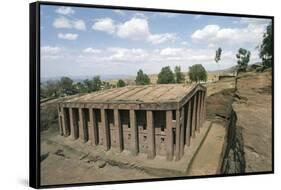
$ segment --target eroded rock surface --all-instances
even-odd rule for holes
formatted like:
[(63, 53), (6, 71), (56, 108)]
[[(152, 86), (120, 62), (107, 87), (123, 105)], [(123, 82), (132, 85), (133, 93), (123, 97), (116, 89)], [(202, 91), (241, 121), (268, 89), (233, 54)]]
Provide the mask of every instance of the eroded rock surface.
[(252, 172), (271, 171), (272, 167), (272, 95), (271, 91), (272, 87), (272, 75), (271, 71), (267, 71), (262, 73), (246, 73), (242, 75), (238, 78), (237, 85), (237, 92), (240, 96), (235, 98), (235, 102), (233, 104), (233, 109), (237, 115), (237, 121), (236, 125), (241, 128), (242, 135), (244, 143), (244, 149), (246, 165), (245, 168), (245, 172)]

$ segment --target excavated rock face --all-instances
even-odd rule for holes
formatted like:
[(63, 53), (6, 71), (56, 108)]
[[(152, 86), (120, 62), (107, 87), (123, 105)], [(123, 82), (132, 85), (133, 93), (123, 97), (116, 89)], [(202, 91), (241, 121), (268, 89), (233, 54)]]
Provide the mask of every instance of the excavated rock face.
[(237, 117), (236, 113), (232, 110), (230, 117), (229, 124), (228, 122), (227, 146), (222, 166), (221, 172), (225, 174), (242, 173), (246, 172), (245, 171), (245, 165), (244, 148), (242, 132), (241, 127), (237, 126), (236, 125)]
[(262, 73), (245, 73), (240, 75), (237, 80), (237, 89), (234, 95), (234, 101), (232, 105), (232, 111), (228, 126), (228, 135), (227, 146), (222, 166), (221, 173), (239, 173), (272, 171), (272, 91), (271, 93), (272, 75), (270, 70)]
[(272, 75), (271, 71), (266, 71), (261, 73), (246, 73), (243, 75), (239, 76), (237, 83), (237, 91), (241, 98), (236, 98), (233, 104), (233, 109), (237, 115), (237, 120), (236, 125), (240, 127), (242, 131), (243, 141), (244, 146), (245, 166), (245, 172), (257, 172), (272, 171), (272, 91), (271, 93), (272, 85)]
[(219, 92), (215, 93), (208, 97), (207, 102), (207, 117), (208, 119), (221, 122), (227, 129), (227, 137), (225, 143), (225, 149), (222, 161), (220, 172), (225, 174), (238, 173), (245, 173), (245, 166), (244, 149), (242, 131), (240, 126), (236, 126), (237, 116), (232, 107), (233, 101), (239, 96), (233, 87), (233, 89), (226, 89)]
[(215, 93), (211, 95), (207, 98), (207, 118), (208, 120), (221, 119), (224, 121), (229, 120), (229, 117), (232, 110), (233, 95), (235, 91), (234, 87), (229, 89), (226, 89), (219, 92)]

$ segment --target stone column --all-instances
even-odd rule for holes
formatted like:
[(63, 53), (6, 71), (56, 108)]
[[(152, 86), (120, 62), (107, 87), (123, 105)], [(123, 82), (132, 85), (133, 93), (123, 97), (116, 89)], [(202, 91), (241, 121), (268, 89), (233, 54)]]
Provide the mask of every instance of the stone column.
[(114, 109), (114, 122), (116, 130), (116, 138), (117, 148), (118, 148), (121, 153), (123, 149), (123, 142), (122, 133), (122, 129), (120, 117), (119, 111), (118, 109)]
[(206, 103), (207, 95), (207, 91), (204, 91), (203, 102), (203, 121), (207, 120), (206, 119), (206, 110), (207, 110), (206, 106), (207, 102)]
[(110, 148), (110, 134), (108, 122), (106, 110), (105, 109), (101, 109), (101, 124), (104, 131), (104, 143), (106, 150), (109, 150)]
[(172, 120), (173, 118), (172, 114), (172, 110), (168, 110), (167, 112), (166, 110), (166, 148), (167, 156), (167, 160), (170, 160), (170, 162), (173, 158), (173, 134), (172, 129), (173, 125)]
[(196, 96), (194, 95), (191, 101), (192, 105), (192, 110), (191, 108), (192, 116), (191, 129), (191, 133), (193, 138), (195, 137), (195, 133), (196, 119)]
[(148, 139), (148, 158), (152, 159), (154, 158), (156, 154), (155, 147), (155, 131), (153, 117), (153, 112), (151, 111), (146, 111), (147, 117), (147, 123)]
[(175, 160), (179, 160), (180, 158), (180, 122), (181, 124), (180, 119), (180, 111), (178, 110), (176, 110), (176, 139), (175, 154)]
[(88, 125), (89, 131), (89, 140), (90, 140), (92, 145), (97, 145), (98, 141), (97, 132), (97, 127), (96, 116), (93, 110), (93, 108), (89, 108), (89, 127)]
[(66, 122), (66, 117), (65, 108), (62, 107), (61, 109), (62, 127), (63, 134), (64, 136), (68, 136)]
[(131, 109), (130, 112), (130, 119), (131, 135), (131, 151), (133, 155), (137, 155), (138, 151), (139, 153), (138, 137), (138, 131), (136, 117), (135, 110)]
[(183, 106), (181, 109), (180, 125), (180, 159), (184, 154), (184, 139), (185, 135), (184, 130), (184, 125), (185, 113), (184, 115), (185, 111), (185, 107)]
[(197, 115), (196, 120), (196, 124), (197, 122), (196, 127), (196, 129), (199, 133), (200, 131), (200, 118), (201, 120), (200, 113), (200, 108), (201, 100), (200, 102), (201, 98), (201, 94), (199, 90), (197, 93), (197, 104), (196, 117)]
[(87, 128), (86, 130), (86, 125), (84, 116), (82, 108), (79, 108), (79, 139), (83, 141), (84, 142), (88, 141), (87, 140), (86, 132)]
[(201, 107), (200, 112), (200, 127), (202, 127), (204, 122), (204, 91), (201, 91), (201, 100), (200, 109)]
[(60, 111), (60, 107), (58, 106), (57, 105), (58, 116), (59, 128), (59, 132), (62, 137), (63, 135), (62, 121), (60, 120), (62, 120), (62, 116), (60, 115), (62, 115)]
[(77, 139), (78, 137), (77, 121), (77, 119), (75, 115), (74, 113), (73, 115), (73, 108), (69, 108), (70, 125), (71, 137), (73, 139)]
[(191, 111), (192, 113), (191, 107), (192, 109), (191, 104), (191, 100), (189, 100), (188, 104), (187, 117), (187, 121), (186, 125), (187, 123), (186, 130), (186, 145), (189, 146), (190, 146), (190, 138), (191, 128), (192, 124), (191, 121), (192, 117), (191, 119), (192, 114)]

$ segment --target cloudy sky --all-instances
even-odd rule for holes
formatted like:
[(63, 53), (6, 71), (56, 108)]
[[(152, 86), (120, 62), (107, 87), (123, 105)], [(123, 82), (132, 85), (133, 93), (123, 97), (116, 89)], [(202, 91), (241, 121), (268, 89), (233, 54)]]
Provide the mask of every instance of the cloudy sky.
[[(262, 19), (199, 15), (136, 11), (104, 9), (52, 6), (41, 5), (41, 77), (48, 77), (69, 76), (110, 75), (136, 75), (137, 69), (142, 69), (147, 73), (151, 74), (159, 72), (163, 66), (173, 66), (180, 65), (183, 71), (188, 71), (188, 67), (194, 64), (200, 63), (208, 70), (214, 70), (227, 68), (236, 64), (235, 54), (240, 47), (248, 49), (252, 52), (251, 59), (252, 63), (259, 61), (257, 46), (261, 43), (263, 31), (270, 20)], [(218, 66), (214, 61), (215, 50), (219, 47), (223, 49), (220, 65)]]

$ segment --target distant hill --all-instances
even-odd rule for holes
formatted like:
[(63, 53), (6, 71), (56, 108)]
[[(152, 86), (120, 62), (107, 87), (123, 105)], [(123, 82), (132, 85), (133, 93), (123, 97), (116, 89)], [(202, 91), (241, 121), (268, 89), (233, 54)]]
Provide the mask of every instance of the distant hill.
[[(123, 79), (127, 79), (127, 78), (129, 79), (135, 76), (125, 75), (99, 75), (102, 81), (107, 81)], [(75, 83), (79, 82), (83, 82), (82, 81), (87, 79), (91, 79), (96, 76), (94, 75), (90, 76), (66, 76), (72, 79)], [(57, 76), (59, 77), (49, 77), (45, 78), (43, 77), (41, 78), (41, 82), (44, 83), (48, 81), (56, 81), (60, 80), (62, 76)]]
[[(219, 73), (217, 72), (224, 73), (232, 73), (237, 69), (238, 65), (235, 65), (231, 67), (225, 69), (212, 71), (208, 71), (208, 73)], [(248, 68), (252, 66), (253, 65), (260, 65), (263, 63), (259, 62), (254, 62), (256, 63), (248, 64)]]

